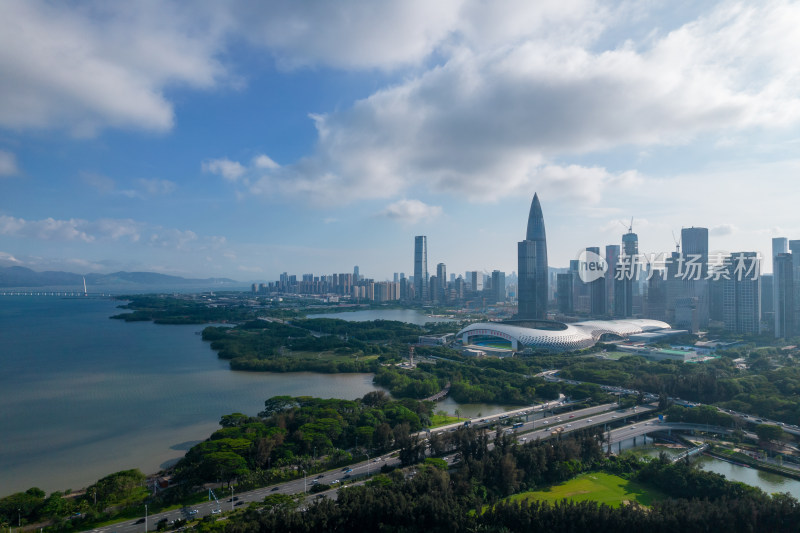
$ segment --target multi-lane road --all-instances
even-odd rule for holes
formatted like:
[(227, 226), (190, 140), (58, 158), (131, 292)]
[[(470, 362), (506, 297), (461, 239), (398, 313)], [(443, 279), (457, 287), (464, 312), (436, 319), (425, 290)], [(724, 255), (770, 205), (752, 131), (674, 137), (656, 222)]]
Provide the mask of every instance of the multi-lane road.
[[(213, 500), (188, 507), (157, 513), (147, 517), (147, 530), (155, 530), (158, 522), (164, 519), (170, 522), (180, 519), (196, 519), (222, 511), (229, 511), (253, 502), (261, 502), (267, 496), (273, 494), (285, 494), (290, 495), (306, 493), (316, 484), (326, 484), (335, 489), (341, 486), (343, 482), (353, 482), (379, 471), (383, 465), (398, 466), (400, 460), (387, 454), (339, 469), (304, 477), (291, 481), (234, 495), (222, 488), (217, 489), (218, 502)], [(504, 429), (514, 433), (519, 442), (549, 438), (554, 430), (561, 428), (564, 433), (601, 424), (624, 422), (632, 417), (642, 415), (655, 409), (655, 405), (645, 405), (618, 411), (616, 403), (605, 404), (535, 419), (540, 414), (565, 406), (564, 402), (552, 402), (545, 404), (501, 413), (469, 422), (476, 428), (486, 427), (508, 419), (535, 418), (522, 423), (521, 427)], [(90, 530), (96, 533), (145, 533), (145, 523), (138, 519)], [(430, 433), (452, 431), (464, 426), (464, 422), (431, 429)], [(329, 497), (335, 497), (335, 490), (320, 494)], [(423, 437), (428, 432), (421, 432)]]

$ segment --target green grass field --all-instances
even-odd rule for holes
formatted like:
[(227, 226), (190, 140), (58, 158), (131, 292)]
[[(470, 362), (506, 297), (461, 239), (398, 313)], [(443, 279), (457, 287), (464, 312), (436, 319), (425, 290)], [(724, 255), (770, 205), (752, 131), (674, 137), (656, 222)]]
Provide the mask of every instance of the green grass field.
[(581, 475), (560, 485), (553, 486), (546, 490), (521, 493), (509, 497), (510, 501), (531, 500), (544, 500), (552, 502), (563, 499), (570, 499), (576, 501), (594, 501), (614, 507), (618, 507), (625, 502), (636, 502), (647, 507), (656, 501), (667, 497), (658, 490), (611, 474), (598, 472)]
[(622, 357), (625, 356), (631, 355), (630, 353), (618, 351), (609, 351), (611, 352), (606, 352), (601, 354), (604, 358), (612, 360), (617, 360)]
[[(332, 351), (316, 351), (312, 352), (306, 351), (294, 351), (286, 350), (284, 355), (291, 357), (309, 360), (323, 360), (346, 361), (350, 361), (355, 359), (355, 355), (351, 354), (337, 354)], [(360, 361), (369, 361), (378, 358), (378, 355), (365, 355), (359, 352), (358, 359)]]
[(454, 416), (435, 414), (431, 418), (431, 428), (433, 428), (464, 421), (464, 418), (458, 418)]

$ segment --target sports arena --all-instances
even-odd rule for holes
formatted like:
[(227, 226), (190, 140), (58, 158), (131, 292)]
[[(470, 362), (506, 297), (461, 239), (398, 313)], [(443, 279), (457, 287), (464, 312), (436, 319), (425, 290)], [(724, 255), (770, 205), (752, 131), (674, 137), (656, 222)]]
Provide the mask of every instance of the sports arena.
[(514, 320), (499, 322), (473, 323), (457, 333), (457, 338), (461, 340), (463, 345), (496, 350), (522, 351), (526, 349), (544, 348), (556, 351), (571, 351), (589, 347), (599, 342), (622, 340), (633, 334), (670, 329), (670, 325), (662, 321), (647, 319), (627, 319), (623, 320), (592, 320), (568, 324), (554, 321)]

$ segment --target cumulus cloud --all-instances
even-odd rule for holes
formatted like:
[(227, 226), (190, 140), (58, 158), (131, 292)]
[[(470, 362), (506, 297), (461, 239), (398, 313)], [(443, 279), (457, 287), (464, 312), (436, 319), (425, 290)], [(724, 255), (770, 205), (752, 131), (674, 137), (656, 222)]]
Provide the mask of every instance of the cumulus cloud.
[(246, 168), (238, 162), (232, 161), (226, 158), (204, 161), (201, 167), (204, 172), (220, 175), (225, 179), (229, 181), (235, 182), (246, 172)]
[(463, 0), (408, 0), (401, 2), (375, 2), (368, 0), (349, 0), (334, 3), (318, 0), (300, 3), (287, 0), (268, 2), (237, 2), (233, 11), (242, 32), (254, 44), (272, 51), (281, 66), (288, 68), (322, 64), (340, 68), (376, 68), (389, 69), (416, 63), (427, 57), (449, 34), (457, 24)]
[(37, 220), (29, 220), (0, 214), (0, 235), (46, 241), (93, 243), (120, 242), (185, 251), (220, 250), (228, 244), (224, 236), (201, 236), (193, 231), (164, 227), (130, 219), (100, 219), (92, 221), (81, 219), (60, 220), (52, 218)]
[(421, 201), (414, 199), (401, 199), (387, 206), (380, 214), (381, 216), (413, 223), (434, 218), (440, 215), (442, 211), (442, 207), (428, 205)]
[(119, 127), (161, 131), (171, 129), (174, 119), (173, 106), (164, 95), (164, 88), (176, 85), (204, 88), (213, 87), (225, 74), (225, 68), (214, 58), (220, 46), (222, 26), (210, 12), (178, 3), (139, 3), (135, 4), (92, 2), (75, 5), (23, 0), (11, 0), (0, 4), (0, 113), (0, 126), (8, 128), (63, 128), (78, 136), (90, 136), (105, 127)]
[(18, 169), (16, 161), (16, 157), (14, 153), (2, 150), (0, 150), (0, 178), (7, 176), (17, 175)]
[[(606, 190), (635, 187), (643, 180), (634, 170), (612, 173), (600, 168), (555, 163), (561, 159), (631, 145), (681, 145), (704, 133), (780, 127), (800, 120), (800, 100), (794, 89), (800, 79), (800, 67), (786, 51), (800, 48), (800, 35), (788, 26), (800, 22), (800, 5), (777, 1), (756, 7), (722, 3), (708, 13), (665, 34), (649, 34), (638, 42), (626, 41), (613, 47), (594, 49), (599, 35), (613, 27), (613, 17), (590, 2), (572, 2), (564, 10), (542, 9), (530, 16), (543, 28), (540, 35), (522, 30), (506, 17), (493, 11), (496, 26), (516, 28), (508, 40), (469, 21), (492, 18), (485, 8), (464, 7), (449, 41), (445, 62), (356, 102), (349, 108), (312, 116), (319, 137), (314, 152), (291, 165), (266, 167), (265, 172), (224, 160), (232, 169), (216, 171), (231, 181), (247, 174), (246, 186), (252, 194), (299, 194), (322, 201), (352, 201), (365, 198), (391, 198), (422, 187), (431, 192), (457, 194), (478, 201), (491, 201), (524, 191), (549, 190), (587, 202), (598, 202)], [(552, 28), (566, 27), (567, 20), (584, 21), (569, 39), (555, 37)], [(586, 13), (599, 13), (595, 20)], [(782, 45), (773, 47), (773, 37)]]

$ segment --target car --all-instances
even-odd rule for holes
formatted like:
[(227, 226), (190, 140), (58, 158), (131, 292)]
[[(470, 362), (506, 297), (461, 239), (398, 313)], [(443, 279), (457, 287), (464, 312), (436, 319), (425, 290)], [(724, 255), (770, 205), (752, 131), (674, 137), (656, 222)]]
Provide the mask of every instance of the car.
[(333, 481), (332, 480), (331, 484), (337, 484), (341, 482), (337, 479)]
[(324, 477), (324, 474), (318, 474), (320, 475), (316, 476), (316, 479), (319, 479)]
[(235, 503), (235, 506), (239, 506), (244, 504), (244, 502), (243, 501), (239, 501)]
[(569, 415), (570, 420), (572, 418), (574, 418), (574, 416), (576, 415), (573, 414)]
[(636, 426), (631, 426), (631, 429), (636, 429)]
[(588, 419), (587, 422), (588, 423), (593, 423), (593, 420), (592, 419)]
[(193, 509), (187, 512), (189, 513), (187, 514), (191, 515), (195, 515), (199, 512), (198, 511), (197, 509)]
[(221, 513), (221, 509), (214, 509), (211, 511), (212, 515), (220, 514)]
[(617, 416), (615, 415), (611, 415), (612, 420), (613, 418), (617, 418)]
[(276, 486), (272, 488), (271, 491), (278, 491), (280, 487), (278, 486)]
[(568, 428), (572, 427), (571, 424), (566, 424), (565, 427)]
[(351, 478), (351, 474), (346, 474), (343, 478), (343, 479), (347, 479)]
[(347, 468), (349, 469), (345, 470), (345, 473), (351, 473), (353, 471), (352, 468)]
[(141, 518), (139, 519), (134, 523), (136, 524), (140, 524), (145, 523), (145, 518)]
[(314, 479), (313, 481), (312, 479), (312, 484), (319, 484), (319, 480), (318, 479)]

